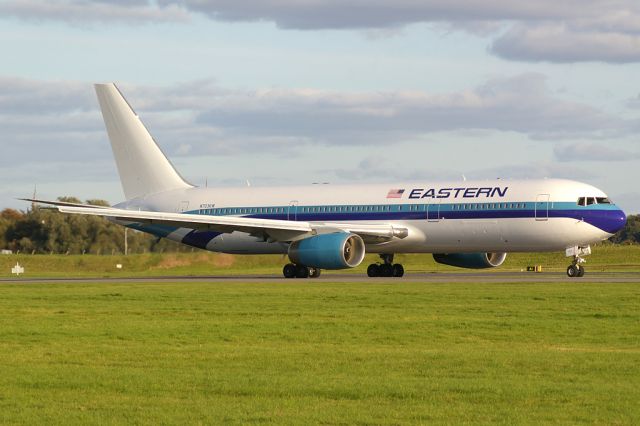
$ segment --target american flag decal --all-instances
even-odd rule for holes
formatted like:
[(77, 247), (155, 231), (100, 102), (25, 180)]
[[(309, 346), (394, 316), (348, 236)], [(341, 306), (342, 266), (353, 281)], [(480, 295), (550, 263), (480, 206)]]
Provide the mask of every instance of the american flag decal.
[(390, 189), (388, 193), (386, 198), (388, 199), (391, 198), (401, 198), (403, 193), (404, 193), (404, 189)]

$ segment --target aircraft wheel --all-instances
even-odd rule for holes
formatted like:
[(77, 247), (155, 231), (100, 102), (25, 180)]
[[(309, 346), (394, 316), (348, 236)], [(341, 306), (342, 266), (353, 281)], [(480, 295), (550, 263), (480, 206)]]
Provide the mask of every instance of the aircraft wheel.
[(309, 276), (311, 278), (316, 278), (320, 277), (321, 273), (321, 269), (319, 268), (318, 268), (313, 267), (309, 268), (310, 273)]
[(404, 270), (403, 265), (399, 264), (394, 264), (393, 267), (393, 277), (402, 277), (404, 274)]
[(384, 264), (380, 265), (380, 276), (387, 277), (392, 277), (394, 272), (393, 267), (391, 264)]
[(567, 269), (567, 275), (571, 278), (573, 278), (579, 276), (579, 268), (575, 265), (570, 265)]
[(583, 267), (579, 265), (578, 266), (578, 275), (576, 276), (581, 277), (583, 277), (585, 273), (585, 271), (584, 267)]
[(296, 278), (307, 278), (310, 276), (310, 272), (309, 268), (303, 265), (296, 265)]
[(290, 264), (286, 264), (283, 268), (283, 274), (285, 278), (294, 278), (296, 275), (297, 270), (296, 269), (296, 265), (289, 263)]
[(367, 273), (368, 277), (376, 277), (380, 276), (380, 270), (379, 265), (375, 264), (370, 264), (367, 269)]

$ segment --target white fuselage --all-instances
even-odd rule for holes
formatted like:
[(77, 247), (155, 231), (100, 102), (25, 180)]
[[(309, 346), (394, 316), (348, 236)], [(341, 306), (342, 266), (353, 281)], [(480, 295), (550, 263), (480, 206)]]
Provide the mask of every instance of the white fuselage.
[[(546, 179), (526, 181), (509, 180), (405, 183), (368, 185), (318, 185), (281, 187), (197, 188), (181, 189), (132, 199), (117, 206), (124, 209), (166, 212), (179, 212), (215, 216), (235, 216), (310, 222), (314, 224), (348, 223), (373, 224), (383, 223), (407, 229), (407, 236), (380, 243), (368, 243), (365, 250), (372, 253), (443, 253), (557, 251), (570, 247), (588, 245), (608, 238), (624, 224), (624, 213), (606, 199), (606, 194), (592, 186), (575, 181)], [(153, 227), (139, 224), (136, 229), (212, 251), (250, 254), (287, 253), (288, 243), (272, 242), (241, 232), (226, 233), (198, 232), (188, 228)], [(579, 204), (580, 198), (594, 201), (584, 205)]]

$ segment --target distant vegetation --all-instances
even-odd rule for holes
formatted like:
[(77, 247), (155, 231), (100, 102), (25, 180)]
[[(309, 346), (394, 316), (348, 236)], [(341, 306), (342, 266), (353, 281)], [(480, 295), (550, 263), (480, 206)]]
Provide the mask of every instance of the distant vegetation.
[[(0, 213), (0, 248), (22, 253), (45, 254), (117, 254), (124, 253), (124, 227), (112, 223), (101, 217), (61, 214), (55, 209), (33, 206), (25, 212), (7, 208)], [(190, 247), (129, 229), (127, 233), (128, 253), (192, 251)], [(109, 206), (105, 200), (86, 200), (87, 204)], [(72, 197), (58, 197), (59, 201), (82, 203), (79, 199)]]
[(640, 215), (631, 215), (627, 217), (627, 222), (624, 228), (621, 230), (610, 239), (613, 243), (636, 244), (640, 243)]
[[(67, 254), (117, 254), (124, 253), (124, 228), (99, 217), (61, 214), (54, 209), (33, 206), (25, 212), (7, 208), (0, 213), (0, 248), (23, 253), (46, 254), (58, 253)], [(150, 235), (130, 230), (127, 237), (129, 253), (164, 252), (178, 252), (191, 251), (192, 248), (164, 239), (159, 239)], [(619, 244), (640, 244), (640, 216), (633, 215), (628, 217), (626, 227), (611, 238), (611, 242)], [(105, 200), (87, 200), (87, 203), (95, 205), (109, 205)], [(73, 197), (59, 197), (60, 201), (80, 203), (81, 201)]]

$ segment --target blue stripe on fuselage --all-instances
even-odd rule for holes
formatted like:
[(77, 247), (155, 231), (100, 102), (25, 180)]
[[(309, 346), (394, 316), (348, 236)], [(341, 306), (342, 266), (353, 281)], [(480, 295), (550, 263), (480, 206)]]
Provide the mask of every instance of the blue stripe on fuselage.
[[(574, 202), (551, 202), (547, 203), (521, 202), (495, 203), (425, 204), (366, 205), (368, 211), (345, 211), (364, 206), (349, 205), (335, 206), (298, 206), (293, 211), (288, 207), (256, 207), (250, 209), (272, 209), (280, 213), (239, 214), (231, 213), (222, 216), (232, 215), (242, 217), (279, 220), (316, 221), (398, 221), (407, 220), (470, 219), (547, 218), (570, 218), (588, 223), (608, 233), (614, 233), (623, 227), (626, 220), (624, 213), (614, 204), (595, 204), (587, 206), (579, 206)], [(226, 211), (240, 211), (249, 209), (229, 207)], [(197, 210), (188, 213), (197, 214), (202, 213)], [(309, 211), (326, 209), (335, 211)], [(377, 209), (390, 211), (372, 211)]]

